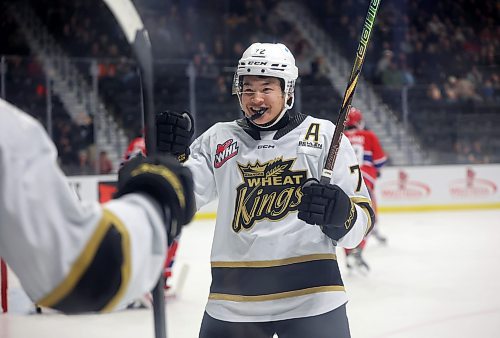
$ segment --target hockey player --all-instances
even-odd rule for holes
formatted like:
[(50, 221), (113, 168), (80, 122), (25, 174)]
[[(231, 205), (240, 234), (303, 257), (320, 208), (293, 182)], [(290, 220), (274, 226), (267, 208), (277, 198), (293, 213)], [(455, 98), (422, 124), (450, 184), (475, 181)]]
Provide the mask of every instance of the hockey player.
[(0, 254), (11, 267), (29, 296), (37, 304), (69, 313), (93, 311), (106, 311), (122, 307), (153, 288), (162, 270), (167, 249), (167, 243), (177, 236), (183, 225), (188, 223), (194, 214), (194, 199), (191, 173), (188, 168), (182, 167), (177, 160), (164, 155), (146, 159), (138, 157), (128, 162), (119, 172), (118, 190), (114, 200), (102, 205), (97, 202), (80, 202), (69, 187), (65, 177), (57, 165), (57, 156), (55, 147), (39, 123), (33, 118), (0, 99)]
[[(122, 164), (124, 164), (137, 156), (146, 156), (146, 149), (145, 140), (143, 136), (137, 136), (131, 140), (124, 154)], [(165, 262), (163, 272), (165, 278), (165, 282), (164, 289), (168, 290), (171, 287), (168, 285), (168, 281), (172, 276), (172, 268), (175, 261), (176, 254), (178, 246), (179, 238), (177, 237), (172, 240), (172, 241), (168, 248)], [(140, 307), (144, 306), (142, 302), (138, 302)], [(136, 301), (130, 307), (134, 308)]]
[[(387, 159), (386, 155), (375, 133), (364, 128), (364, 123), (362, 114), (359, 109), (352, 107), (349, 112), (346, 124), (345, 136), (349, 139), (357, 157), (363, 178), (370, 194), (375, 212), (376, 208), (374, 189), (377, 178), (380, 174), (380, 169), (386, 163)], [(357, 267), (361, 269), (361, 272), (366, 273), (369, 267), (363, 258), (362, 253), (366, 243), (366, 239), (364, 239), (356, 249), (345, 249), (347, 266), (350, 269)], [(370, 233), (382, 243), (386, 243), (386, 238), (379, 234), (375, 229)]]
[(193, 171), (197, 209), (218, 197), (219, 202), (211, 255), (212, 282), (200, 333), (201, 338), (250, 337), (272, 337), (275, 332), (281, 337), (345, 338), (350, 336), (345, 306), (347, 299), (336, 258), (336, 246), (355, 248), (370, 229), (373, 214), (368, 193), (359, 173), (352, 171), (358, 161), (346, 137), (342, 141), (331, 184), (320, 184), (318, 180), (325, 162), (335, 126), (328, 121), (289, 111), (294, 101), (294, 87), (298, 72), (293, 55), (284, 44), (254, 43), (244, 52), (235, 73), (233, 89), (239, 100), (244, 116), (240, 120), (215, 124), (188, 146), (185, 135), (192, 123), (187, 115), (165, 112), (157, 117), (159, 149), (179, 155), (191, 151), (185, 164)]
[(146, 156), (146, 149), (145, 140), (143, 136), (142, 135), (136, 137), (131, 140), (124, 154), (123, 159), (123, 163), (139, 155)]

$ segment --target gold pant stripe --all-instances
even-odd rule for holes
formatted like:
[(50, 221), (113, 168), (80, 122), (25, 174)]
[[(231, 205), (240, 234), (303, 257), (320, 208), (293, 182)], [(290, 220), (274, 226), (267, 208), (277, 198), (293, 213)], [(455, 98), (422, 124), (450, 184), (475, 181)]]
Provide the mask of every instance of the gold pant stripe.
[(211, 268), (258, 268), (273, 267), (293, 264), (319, 260), (336, 260), (337, 258), (335, 254), (312, 254), (308, 255), (275, 260), (255, 261), (228, 262), (226, 261), (216, 261), (211, 263)]
[(212, 300), (235, 301), (236, 302), (251, 302), (266, 301), (282, 299), (300, 296), (317, 293), (324, 292), (341, 291), (345, 291), (344, 286), (335, 286), (322, 286), (299, 290), (289, 291), (285, 292), (266, 295), (252, 296), (247, 296), (226, 294), (212, 293), (209, 295), (209, 299)]

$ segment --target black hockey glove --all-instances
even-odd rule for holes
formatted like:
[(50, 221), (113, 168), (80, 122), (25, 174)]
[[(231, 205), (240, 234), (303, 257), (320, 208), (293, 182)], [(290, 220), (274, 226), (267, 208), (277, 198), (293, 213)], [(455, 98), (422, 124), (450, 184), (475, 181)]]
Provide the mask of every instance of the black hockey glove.
[(157, 155), (146, 158), (138, 156), (125, 163), (118, 173), (118, 190), (114, 197), (117, 198), (128, 193), (143, 192), (148, 194), (158, 201), (161, 205), (169, 208), (172, 220), (166, 223), (171, 225), (167, 232), (169, 243), (180, 233), (182, 226), (188, 224), (193, 217), (196, 211), (192, 176), (191, 172), (188, 168), (183, 166), (173, 157), (169, 155)]
[(339, 186), (330, 184), (322, 184), (314, 178), (309, 178), (302, 186), (302, 191), (303, 195), (298, 210), (298, 218), (310, 224), (319, 225), (324, 233), (333, 240), (337, 241), (344, 236), (350, 231), (356, 220), (357, 216), (357, 212), (354, 204), (349, 197)]
[(185, 111), (181, 113), (166, 111), (157, 114), (156, 116), (157, 146), (159, 151), (171, 154), (177, 157), (181, 163), (185, 162), (188, 158), (190, 153), (189, 147), (194, 131), (194, 122), (193, 118), (189, 112)]

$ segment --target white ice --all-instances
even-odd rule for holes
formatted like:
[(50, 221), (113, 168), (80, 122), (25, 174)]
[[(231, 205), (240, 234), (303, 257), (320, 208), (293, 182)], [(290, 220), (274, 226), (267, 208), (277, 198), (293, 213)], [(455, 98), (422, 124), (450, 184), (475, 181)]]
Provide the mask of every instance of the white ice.
[[(371, 268), (369, 275), (348, 274), (344, 268), (344, 256), (338, 255), (344, 274), (344, 281), (349, 295), (348, 312), (353, 338), (467, 338), (471, 337), (492, 338), (500, 337), (500, 250), (497, 246), (500, 240), (500, 210), (415, 213), (380, 214), (379, 231), (389, 238), (386, 246), (379, 245), (374, 238), (369, 241), (364, 255)], [(175, 296), (167, 298), (167, 316), (168, 338), (188, 338), (197, 337), (210, 282), (209, 254), (214, 221), (198, 221), (186, 228), (179, 249), (172, 285), (177, 288)], [(133, 310), (101, 315), (68, 316), (52, 313), (37, 315), (21, 315), (20, 305), (11, 303), (12, 313), (0, 315), (0, 338), (22, 337), (107, 338), (154, 337), (152, 310)], [(185, 283), (179, 288), (179, 271), (184, 268), (187, 272)]]

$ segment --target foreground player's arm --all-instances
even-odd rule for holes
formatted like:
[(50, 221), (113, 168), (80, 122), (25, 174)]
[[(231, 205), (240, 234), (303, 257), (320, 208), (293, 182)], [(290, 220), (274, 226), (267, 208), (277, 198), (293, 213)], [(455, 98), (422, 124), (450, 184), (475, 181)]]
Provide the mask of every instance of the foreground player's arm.
[(360, 168), (357, 162), (355, 154), (348, 140), (344, 137), (342, 141), (334, 171), (334, 176), (329, 184), (323, 184), (313, 178), (306, 181), (302, 187), (303, 196), (299, 208), (298, 217), (307, 223), (320, 226), (323, 232), (340, 246), (351, 248), (356, 247), (371, 229), (374, 220), (374, 216), (368, 192), (361, 176)]
[(55, 308), (70, 313), (89, 311), (106, 311), (126, 304), (152, 289), (161, 272), (167, 247), (164, 205), (152, 195), (143, 190), (131, 191), (103, 206), (96, 202), (88, 203), (78, 201), (57, 164), (57, 154), (54, 146), (39, 123), (0, 99), (0, 254), (12, 268), (29, 296), (38, 304)]

